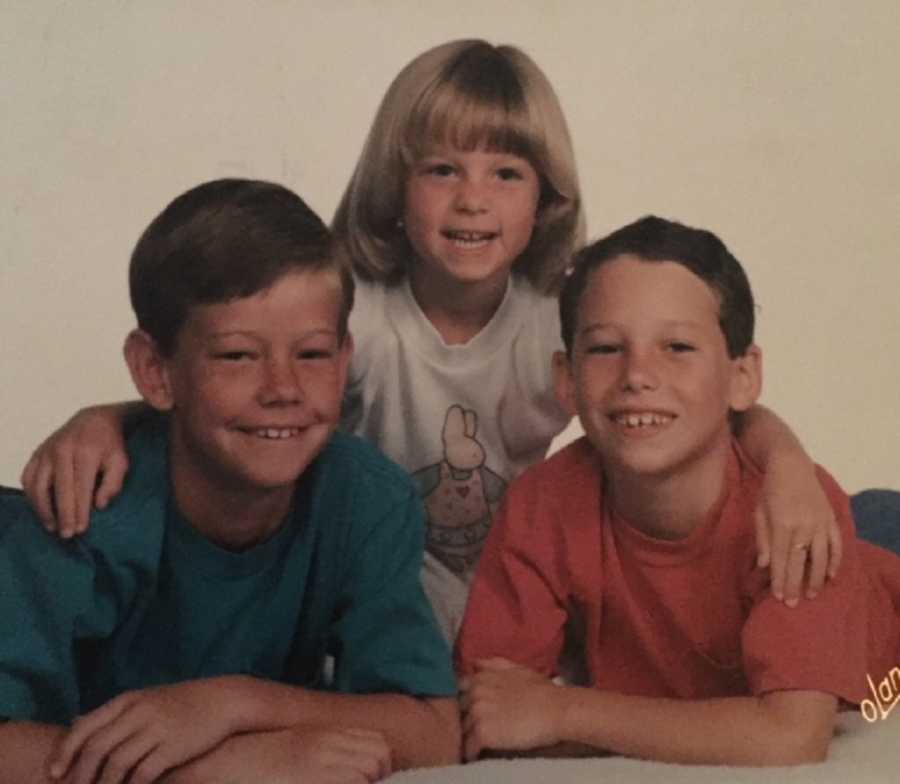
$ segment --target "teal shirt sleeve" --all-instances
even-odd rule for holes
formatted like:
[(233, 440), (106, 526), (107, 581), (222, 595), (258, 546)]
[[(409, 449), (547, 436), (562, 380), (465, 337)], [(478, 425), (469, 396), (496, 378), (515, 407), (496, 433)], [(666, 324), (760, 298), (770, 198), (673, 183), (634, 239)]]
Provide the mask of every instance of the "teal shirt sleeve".
[(164, 475), (165, 452), (158, 432), (139, 436), (125, 492), (105, 511), (93, 513), (88, 533), (73, 540), (63, 540), (45, 531), (22, 494), (0, 494), (0, 618), (4, 622), (0, 639), (0, 717), (64, 724), (75, 718), (83, 709), (85, 683), (94, 641), (106, 640), (113, 635), (153, 576), (161, 541), (161, 525), (146, 522), (148, 508), (155, 513), (148, 518), (158, 519), (162, 503), (145, 487), (155, 487)]
[(337, 601), (340, 611), (331, 631), (331, 648), (335, 657), (333, 686), (337, 691), (356, 693), (400, 693), (418, 696), (456, 696), (456, 684), (449, 648), (439, 631), (430, 605), (421, 586), (420, 577), (424, 547), (425, 515), (421, 500), (405, 472), (390, 463), (390, 470), (371, 474), (368, 481), (357, 481), (352, 490), (355, 511), (343, 555)]
[(77, 654), (79, 640), (109, 634), (116, 615), (110, 597), (99, 601), (94, 589), (97, 573), (95, 559), (81, 540), (63, 541), (45, 532), (22, 496), (2, 496), (0, 500), (0, 618), (4, 619), (4, 631), (0, 639), (0, 715), (6, 718), (60, 723), (69, 721), (78, 714), (80, 701)]

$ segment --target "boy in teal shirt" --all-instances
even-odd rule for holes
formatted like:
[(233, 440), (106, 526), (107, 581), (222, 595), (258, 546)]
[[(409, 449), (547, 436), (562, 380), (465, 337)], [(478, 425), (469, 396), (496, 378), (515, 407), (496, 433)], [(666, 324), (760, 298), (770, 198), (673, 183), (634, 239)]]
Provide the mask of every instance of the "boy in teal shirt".
[(11, 630), (0, 641), (1, 782), (68, 780), (75, 782), (273, 780), (375, 780), (398, 768), (454, 761), (458, 748), (455, 684), (447, 652), (419, 584), (424, 524), (419, 498), (405, 473), (364, 442), (335, 431), (352, 344), (346, 326), (354, 285), (334, 253), (330, 232), (295, 194), (271, 183), (220, 179), (178, 196), (148, 227), (132, 254), (129, 290), (139, 326), (126, 340), (125, 356), (135, 383), (147, 404), (169, 415), (140, 426), (128, 444), (133, 465), (123, 497), (93, 516), (88, 533), (69, 543), (46, 535), (22, 496), (0, 496), (0, 609)]

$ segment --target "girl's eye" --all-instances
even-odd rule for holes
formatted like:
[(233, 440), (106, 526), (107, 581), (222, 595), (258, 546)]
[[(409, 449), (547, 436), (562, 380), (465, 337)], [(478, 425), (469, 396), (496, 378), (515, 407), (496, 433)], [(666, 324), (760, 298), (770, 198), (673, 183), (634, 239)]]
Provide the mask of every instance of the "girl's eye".
[(446, 163), (435, 163), (426, 167), (426, 173), (439, 177), (448, 177), (453, 175), (455, 171), (454, 167), (450, 164)]
[(518, 169), (514, 167), (503, 167), (498, 169), (497, 174), (498, 178), (504, 181), (515, 181), (524, 179), (522, 172)]
[(678, 341), (674, 341), (669, 344), (669, 349), (674, 353), (683, 353), (692, 352), (695, 350), (694, 346), (684, 342)]

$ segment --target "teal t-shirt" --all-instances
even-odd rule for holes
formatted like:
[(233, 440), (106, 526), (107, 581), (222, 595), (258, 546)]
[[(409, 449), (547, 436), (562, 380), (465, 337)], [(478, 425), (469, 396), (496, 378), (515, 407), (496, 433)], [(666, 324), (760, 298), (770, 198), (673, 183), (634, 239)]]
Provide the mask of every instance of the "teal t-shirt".
[[(67, 543), (45, 533), (22, 497), (0, 496), (0, 614), (6, 628), (0, 639), (0, 717), (64, 723), (126, 690), (211, 676), (240, 673), (288, 683), (351, 693), (395, 692), (420, 696), (451, 696), (456, 690), (449, 653), (419, 583), (424, 531), (422, 505), (406, 473), (360, 439), (338, 433), (298, 482), (293, 510), (281, 528), (266, 542), (240, 553), (225, 551), (204, 538), (179, 514), (169, 491), (165, 428), (157, 422), (140, 429), (128, 443), (132, 464), (124, 491), (108, 509), (94, 514), (87, 534)], [(323, 673), (326, 660), (333, 662), (333, 672)]]

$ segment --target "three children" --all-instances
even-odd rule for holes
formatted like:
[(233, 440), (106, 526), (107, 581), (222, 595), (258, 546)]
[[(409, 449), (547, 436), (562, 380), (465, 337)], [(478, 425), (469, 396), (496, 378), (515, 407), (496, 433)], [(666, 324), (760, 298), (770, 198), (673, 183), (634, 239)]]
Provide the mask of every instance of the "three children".
[[(334, 218), (334, 234), (349, 253), (358, 291), (349, 326), (355, 342), (342, 418), (342, 427), (367, 439), (412, 474), (426, 507), (426, 551), (423, 583), (447, 639), (454, 641), (481, 549), (508, 483), (546, 454), (551, 442), (571, 418), (555, 399), (550, 359), (560, 345), (556, 295), (573, 250), (583, 238), (583, 213), (570, 136), (557, 97), (542, 71), (519, 49), (463, 39), (421, 53), (398, 74), (381, 103), (355, 171)], [(839, 563), (841, 540), (811, 463), (790, 432), (770, 412), (754, 406), (739, 437), (753, 460), (766, 469), (758, 543), (762, 563), (771, 563), (773, 593), (795, 602), (807, 573), (805, 562), (790, 556), (792, 541), (812, 542), (808, 587), (814, 594)], [(120, 409), (114, 407), (84, 412), (35, 454), (23, 473), (23, 484), (46, 523), (69, 533), (85, 530), (93, 498), (100, 507), (119, 489), (126, 464)]]
[(276, 184), (221, 179), (196, 187), (174, 200), (147, 228), (132, 254), (129, 289), (138, 324), (126, 342), (126, 360), (145, 403), (168, 416), (142, 423), (129, 440), (130, 472), (122, 494), (93, 517), (85, 535), (69, 542), (47, 537), (22, 496), (0, 496), (0, 606), (9, 626), (0, 643), (1, 782), (41, 782), (69, 775), (72, 782), (155, 781), (168, 772), (166, 781), (379, 779), (395, 768), (452, 762), (458, 755), (456, 687), (447, 649), (420, 585), (424, 523), (422, 503), (408, 475), (363, 440), (335, 431), (353, 345), (346, 324), (353, 299), (353, 279), (338, 260), (330, 232), (296, 195)]
[[(561, 296), (560, 309), (565, 349), (553, 358), (558, 394), (566, 410), (580, 417), (586, 436), (526, 473), (508, 490), (475, 578), (456, 652), (463, 680), (465, 756), (472, 760), (484, 751), (546, 751), (561, 744), (682, 763), (790, 764), (824, 759), (832, 734), (835, 712), (841, 704), (859, 704), (868, 694), (867, 675), (875, 682), (900, 669), (900, 557), (856, 539), (847, 497), (821, 468), (817, 473), (841, 527), (845, 546), (842, 573), (814, 599), (792, 610), (773, 599), (755, 553), (753, 516), (763, 478), (733, 437), (733, 424), (756, 400), (761, 386), (761, 355), (753, 341), (754, 307), (750, 286), (738, 262), (715, 235), (650, 216), (582, 250)], [(566, 625), (574, 619), (582, 624), (590, 688), (555, 686)], [(790, 556), (801, 563), (808, 558), (808, 542), (799, 542)]]

